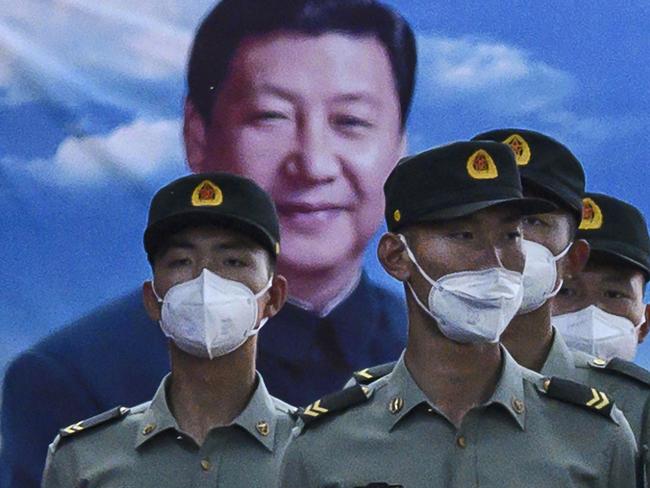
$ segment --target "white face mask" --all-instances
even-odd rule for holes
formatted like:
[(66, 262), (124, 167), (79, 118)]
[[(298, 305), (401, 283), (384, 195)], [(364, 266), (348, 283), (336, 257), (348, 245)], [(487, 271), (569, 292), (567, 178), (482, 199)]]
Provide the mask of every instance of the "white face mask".
[(610, 359), (614, 357), (619, 357), (630, 361), (634, 360), (638, 344), (638, 330), (644, 321), (635, 326), (633, 322), (626, 318), (606, 312), (594, 305), (590, 305), (582, 310), (552, 317), (552, 322), (565, 340), (570, 348), (586, 352), (604, 359)]
[(562, 279), (556, 287), (557, 273), (557, 261), (566, 255), (571, 248), (572, 242), (558, 255), (554, 256), (550, 250), (541, 244), (524, 239), (522, 241), (522, 247), (526, 257), (526, 261), (523, 273), (524, 293), (522, 303), (518, 314), (523, 314), (531, 312), (538, 309), (548, 300), (556, 295), (562, 287)]
[(519, 308), (523, 294), (523, 279), (521, 273), (500, 268), (493, 268), (476, 271), (466, 271), (445, 275), (436, 281), (426, 274), (417, 262), (404, 237), (400, 234), (400, 238), (405, 245), (407, 254), (422, 275), (431, 285), (428, 297), (428, 307), (423, 304), (417, 296), (410, 283), (406, 283), (419, 306), (438, 323), (439, 329), (448, 339), (461, 343), (496, 343)]
[(162, 300), (156, 295), (162, 306), (160, 325), (165, 336), (172, 340), (181, 350), (198, 357), (213, 359), (233, 351), (239, 347), (251, 336), (257, 334), (267, 319), (262, 319), (260, 326), (256, 328), (258, 312), (258, 300), (272, 285), (272, 276), (267, 285), (256, 295), (245, 284), (224, 278), (204, 268), (202, 273), (195, 279), (175, 285), (169, 289)]

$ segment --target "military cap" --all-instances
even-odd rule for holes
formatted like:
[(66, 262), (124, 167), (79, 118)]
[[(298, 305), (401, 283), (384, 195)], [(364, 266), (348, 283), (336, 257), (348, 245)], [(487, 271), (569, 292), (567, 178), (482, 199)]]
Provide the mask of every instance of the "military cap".
[(557, 207), (543, 199), (523, 198), (520, 179), (513, 154), (508, 145), (487, 141), (462, 141), (428, 150), (413, 156), (402, 159), (389, 176), (384, 186), (386, 201), (385, 217), (389, 231), (395, 231), (407, 225), (423, 222), (443, 220), (465, 216), (494, 205), (508, 203), (518, 208), (525, 214), (549, 212)]
[(581, 164), (568, 148), (553, 138), (535, 131), (523, 129), (496, 129), (476, 135), (472, 140), (489, 140), (501, 142), (509, 145), (514, 152), (524, 189), (528, 188), (541, 191), (543, 195), (551, 198), (554, 202), (571, 211), (579, 222), (582, 214), (582, 198), (585, 187), (585, 174)]
[(150, 206), (147, 225), (144, 235), (144, 246), (150, 260), (169, 232), (176, 232), (187, 226), (206, 223), (216, 223), (239, 231), (249, 236), (269, 251), (274, 258), (279, 253), (280, 239), (278, 215), (274, 204), (269, 195), (250, 179), (229, 173), (215, 172), (194, 174), (180, 178), (161, 188), (154, 196)]
[(597, 193), (586, 193), (583, 202), (583, 210), (582, 219), (576, 237), (586, 239), (589, 243), (594, 254), (602, 253), (627, 262), (641, 269), (646, 274), (646, 279), (650, 278), (650, 239), (646, 222), (640, 211), (628, 203), (606, 195)]

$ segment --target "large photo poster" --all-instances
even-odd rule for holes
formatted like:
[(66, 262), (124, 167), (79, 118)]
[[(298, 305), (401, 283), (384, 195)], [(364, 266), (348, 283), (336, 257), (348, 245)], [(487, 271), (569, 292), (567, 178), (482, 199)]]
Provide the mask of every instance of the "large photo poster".
[[(0, 8), (0, 191), (2, 292), (0, 296), (0, 379), (12, 367), (17, 377), (3, 389), (0, 486), (38, 486), (46, 446), (62, 425), (114, 405), (112, 397), (130, 405), (150, 398), (168, 365), (164, 336), (142, 308), (142, 284), (153, 275), (142, 240), (153, 193), (174, 179), (194, 172), (225, 171), (247, 176), (267, 191), (277, 206), (282, 236), (279, 267), (289, 283), (288, 306), (261, 334), (259, 365), (271, 393), (293, 404), (304, 405), (344, 384), (352, 371), (395, 360), (406, 343), (404, 285), (387, 274), (377, 258), (378, 239), (385, 231), (383, 182), (401, 157), (498, 128), (522, 128), (541, 132), (565, 144), (584, 167), (587, 191), (610, 194), (649, 215), (647, 147), (650, 108), (647, 22), (650, 6), (630, 1), (624, 7), (603, 3), (442, 2), (393, 0), (385, 2), (394, 17), (370, 17), (355, 23), (331, 11), (294, 18), (282, 11), (256, 12), (260, 20), (245, 24), (253, 15), (230, 0), (219, 15), (211, 15), (215, 1), (153, 1), (7, 0)], [(6, 432), (28, 432), (34, 437), (7, 447)], [(634, 362), (650, 367), (650, 351), (641, 343)], [(19, 413), (7, 411), (28, 399), (34, 404)], [(65, 415), (39, 416), (47, 409), (65, 411)], [(10, 464), (15, 485), (4, 484)], [(50, 336), (72, 325), (74, 333)]]

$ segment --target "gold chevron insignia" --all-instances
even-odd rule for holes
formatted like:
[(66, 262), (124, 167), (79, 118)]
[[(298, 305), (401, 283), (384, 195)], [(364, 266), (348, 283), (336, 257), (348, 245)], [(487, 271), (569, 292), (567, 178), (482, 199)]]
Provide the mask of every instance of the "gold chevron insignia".
[(594, 388), (590, 388), (593, 396), (586, 404), (587, 406), (595, 408), (596, 410), (600, 410), (610, 404), (610, 401), (604, 392), (600, 392)]
[(84, 429), (83, 425), (83, 422), (79, 422), (75, 424), (73, 424), (63, 429), (65, 433), (72, 434), (81, 431)]
[(320, 415), (329, 411), (328, 409), (321, 406), (321, 400), (317, 400), (317, 401), (310, 405), (304, 410), (304, 414), (307, 415), (314, 417), (318, 417)]
[(369, 372), (369, 368), (367, 368), (357, 372), (356, 375), (366, 379), (372, 379), (373, 377)]

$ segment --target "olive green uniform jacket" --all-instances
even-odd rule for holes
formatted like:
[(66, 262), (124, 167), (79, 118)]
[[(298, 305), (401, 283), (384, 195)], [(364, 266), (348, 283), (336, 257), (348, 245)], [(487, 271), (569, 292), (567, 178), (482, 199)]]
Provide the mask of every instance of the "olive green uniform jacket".
[(483, 405), (470, 410), (458, 430), (425, 395), (412, 378), (402, 357), (391, 373), (366, 387), (354, 386), (367, 392), (367, 400), (337, 412), (327, 411), (334, 400), (324, 399), (307, 407), (301, 416), (309, 423), (295, 429), (284, 458), (278, 487), (286, 488), (326, 487), (330, 488), (367, 487), (444, 488), (569, 487), (635, 488), (635, 440), (627, 422), (619, 410), (604, 400), (599, 391), (596, 402), (587, 407), (592, 393), (589, 388), (576, 384), (575, 404), (551, 396), (553, 389), (543, 376), (519, 366), (502, 347), (503, 358), (501, 375), (492, 397)]
[(295, 422), (292, 407), (270, 396), (260, 376), (254, 393), (246, 407), (230, 426), (211, 429), (201, 447), (180, 429), (170, 410), (167, 394), (168, 375), (161, 384), (152, 401), (130, 409), (119, 408), (63, 429), (49, 448), (42, 486), (46, 488), (90, 488), (97, 487), (142, 488), (187, 487), (267, 488), (273, 485), (277, 478), (281, 456)]

